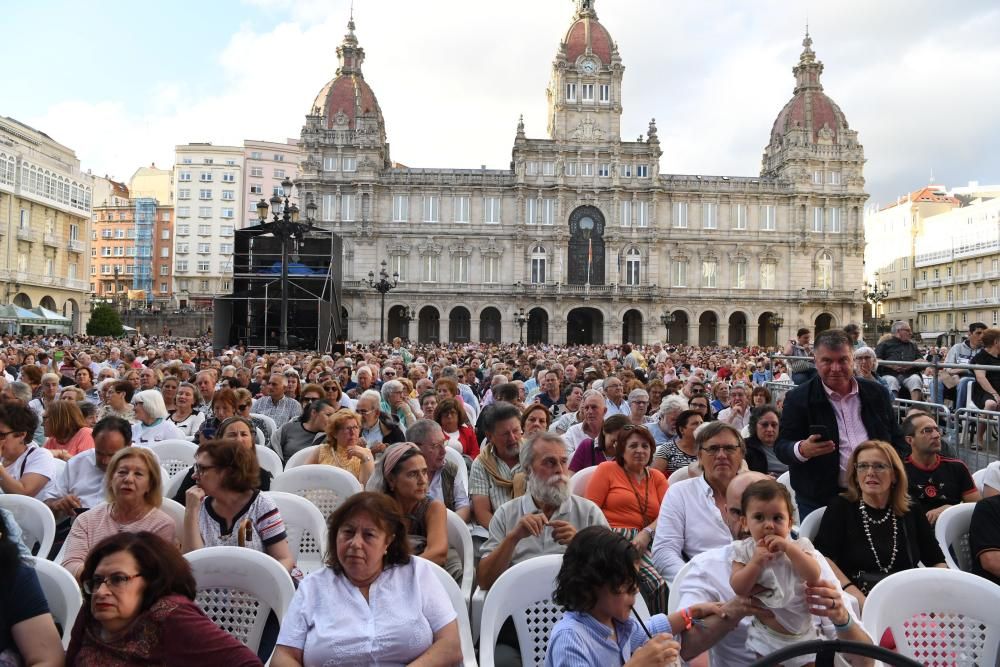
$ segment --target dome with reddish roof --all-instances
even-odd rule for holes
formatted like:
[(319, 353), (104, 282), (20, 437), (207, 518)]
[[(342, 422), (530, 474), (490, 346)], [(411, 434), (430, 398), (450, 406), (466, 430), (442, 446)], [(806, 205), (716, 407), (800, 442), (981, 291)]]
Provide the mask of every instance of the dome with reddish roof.
[(323, 117), (327, 128), (361, 130), (364, 123), (359, 124), (359, 119), (375, 120), (381, 128), (385, 126), (381, 110), (373, 91), (364, 79), (361, 68), (364, 58), (364, 50), (359, 46), (354, 31), (355, 25), (352, 19), (348, 24), (348, 32), (341, 46), (336, 49), (340, 63), (335, 78), (330, 81), (320, 90), (313, 103), (312, 114)]
[(589, 52), (598, 57), (603, 65), (608, 65), (612, 60), (613, 41), (607, 29), (597, 20), (596, 15), (583, 14), (570, 27), (564, 40), (567, 61), (573, 63), (581, 56)]
[(807, 33), (803, 43), (804, 49), (797, 66), (792, 69), (797, 81), (793, 96), (777, 116), (771, 131), (771, 144), (780, 143), (781, 139), (790, 131), (803, 130), (808, 132), (808, 142), (813, 143), (827, 142), (836, 144), (841, 142), (843, 132), (849, 129), (846, 118), (838, 105), (824, 93), (820, 78), (823, 68), (822, 63), (816, 60), (815, 54), (811, 49), (812, 40)]

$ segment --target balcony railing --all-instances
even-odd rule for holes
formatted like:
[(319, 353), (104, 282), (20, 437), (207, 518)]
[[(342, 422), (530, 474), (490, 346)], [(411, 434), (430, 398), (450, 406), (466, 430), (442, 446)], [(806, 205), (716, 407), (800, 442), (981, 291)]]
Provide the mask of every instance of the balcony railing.
[(72, 239), (68, 241), (68, 248), (70, 252), (81, 254), (85, 252), (86, 246), (85, 242), (81, 240), (77, 239)]
[(47, 246), (52, 247), (58, 248), (62, 245), (58, 237), (52, 234), (46, 233), (43, 236), (43, 244)]
[(17, 239), (31, 242), (35, 242), (37, 239), (35, 232), (31, 229), (18, 227), (17, 230)]

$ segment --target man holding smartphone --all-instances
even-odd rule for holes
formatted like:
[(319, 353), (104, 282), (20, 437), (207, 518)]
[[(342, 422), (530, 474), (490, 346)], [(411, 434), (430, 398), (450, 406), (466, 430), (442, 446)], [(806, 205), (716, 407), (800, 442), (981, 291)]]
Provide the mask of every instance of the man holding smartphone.
[(785, 394), (779, 437), (774, 447), (778, 458), (789, 466), (791, 484), (795, 491), (801, 520), (814, 510), (824, 506), (845, 488), (847, 472), (846, 467), (853, 450), (862, 442), (873, 438), (893, 443), (903, 459), (909, 452), (909, 448), (895, 419), (891, 404), (881, 386), (875, 382), (855, 377), (853, 367), (853, 346), (843, 330), (827, 330), (816, 337), (814, 356), (817, 375)]

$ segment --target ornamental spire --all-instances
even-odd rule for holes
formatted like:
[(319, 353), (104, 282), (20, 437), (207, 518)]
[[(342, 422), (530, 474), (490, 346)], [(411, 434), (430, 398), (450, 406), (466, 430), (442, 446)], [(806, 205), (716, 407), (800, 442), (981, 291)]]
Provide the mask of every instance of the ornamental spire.
[(347, 27), (349, 32), (344, 36), (342, 44), (338, 47), (336, 51), (340, 64), (337, 71), (337, 76), (341, 74), (363, 76), (361, 70), (361, 65), (364, 60), (364, 50), (358, 45), (358, 41), (355, 32), (355, 23), (353, 17), (353, 2)]
[(576, 20), (585, 17), (596, 19), (597, 17), (594, 5), (595, 5), (595, 0), (575, 0), (576, 4)]
[(820, 76), (823, 70), (823, 64), (816, 59), (816, 55), (812, 48), (813, 41), (809, 33), (807, 24), (805, 36), (802, 42), (803, 48), (799, 62), (793, 69), (796, 80), (795, 93), (807, 89), (822, 90), (822, 85), (820, 81)]

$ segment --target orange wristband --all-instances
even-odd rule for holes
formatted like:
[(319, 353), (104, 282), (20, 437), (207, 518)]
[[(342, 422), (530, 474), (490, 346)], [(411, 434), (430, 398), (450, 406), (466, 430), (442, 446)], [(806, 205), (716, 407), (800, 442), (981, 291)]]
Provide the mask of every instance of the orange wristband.
[(681, 617), (684, 623), (684, 631), (689, 630), (693, 624), (693, 620), (692, 616), (690, 612), (690, 608), (685, 608), (680, 611)]

